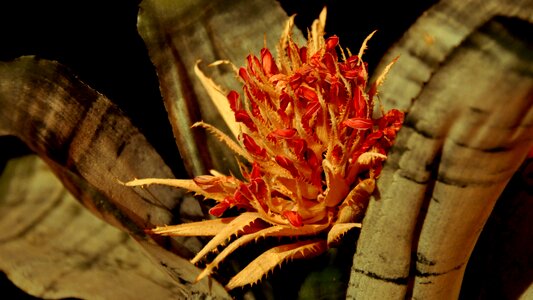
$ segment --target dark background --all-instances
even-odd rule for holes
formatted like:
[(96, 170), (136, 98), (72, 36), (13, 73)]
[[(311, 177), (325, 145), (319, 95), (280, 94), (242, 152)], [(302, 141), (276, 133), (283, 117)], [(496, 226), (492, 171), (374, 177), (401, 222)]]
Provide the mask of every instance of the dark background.
[[(57, 61), (67, 66), (83, 81), (118, 104), (131, 118), (133, 123), (142, 131), (159, 152), (178, 177), (186, 176), (171, 131), (159, 91), (157, 78), (142, 40), (137, 32), (136, 25), (139, 1), (112, 0), (98, 1), (11, 0), (0, 3), (0, 61), (8, 61), (22, 55), (33, 55)], [(375, 68), (380, 58), (426, 8), (432, 5), (437, 0), (386, 1), (328, 0), (279, 0), (288, 15), (297, 14), (296, 23), (299, 28), (305, 30), (318, 15), (323, 6), (328, 6), (327, 35), (335, 34), (339, 36), (341, 45), (357, 52), (361, 43), (368, 34), (377, 28), (378, 32), (370, 42), (365, 57), (371, 71)], [(28, 153), (28, 149), (20, 141), (10, 137), (0, 137), (0, 170), (8, 158)], [(12, 299), (36, 299), (18, 290), (4, 276), (0, 276), (0, 298), (13, 292)]]

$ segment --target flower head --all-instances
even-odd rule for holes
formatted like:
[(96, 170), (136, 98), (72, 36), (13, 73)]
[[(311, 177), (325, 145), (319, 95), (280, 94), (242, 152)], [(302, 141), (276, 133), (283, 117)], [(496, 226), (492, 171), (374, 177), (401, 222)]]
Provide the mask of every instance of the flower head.
[[(238, 69), (238, 76), (243, 84), (242, 94), (233, 90), (225, 96), (235, 120), (229, 124), (238, 137), (238, 144), (215, 128), (203, 123), (197, 124), (209, 129), (245, 160), (241, 165), (242, 179), (217, 173), (197, 177), (192, 180), (178, 180), (170, 184), (191, 190), (217, 202), (210, 210), (211, 215), (221, 217), (231, 207), (243, 211), (240, 216), (152, 229), (151, 233), (171, 235), (210, 235), (215, 236), (192, 261), (196, 262), (231, 236), (239, 236), (207, 266), (201, 276), (207, 275), (228, 255), (237, 248), (260, 237), (273, 236), (315, 236), (321, 232), (327, 232), (327, 240), (311, 239), (272, 248), (251, 263), (228, 283), (228, 288), (256, 282), (269, 270), (289, 258), (313, 256), (323, 252), (349, 230), (360, 226), (358, 222), (362, 217), (387, 153), (403, 121), (403, 113), (395, 109), (385, 112), (376, 109), (374, 100), (378, 86), (383, 80), (383, 75), (372, 85), (368, 85), (367, 65), (361, 59), (367, 39), (358, 55), (345, 54), (339, 46), (339, 39), (335, 36), (324, 39), (325, 10), (319, 20), (315, 21), (309, 35), (307, 45), (299, 47), (291, 38), (292, 20), (290, 20), (278, 46), (277, 61), (268, 48), (262, 48), (259, 57), (250, 54), (246, 60), (246, 66)], [(146, 179), (127, 183), (133, 185), (160, 183), (156, 179)]]

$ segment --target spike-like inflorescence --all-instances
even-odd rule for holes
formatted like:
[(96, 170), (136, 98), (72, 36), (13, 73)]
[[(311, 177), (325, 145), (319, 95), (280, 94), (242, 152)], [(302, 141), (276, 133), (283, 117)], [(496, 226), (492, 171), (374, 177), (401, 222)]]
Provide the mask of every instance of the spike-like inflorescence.
[(305, 240), (272, 248), (253, 261), (228, 283), (228, 288), (254, 283), (270, 270), (288, 259), (315, 256), (336, 243), (348, 230), (360, 226), (358, 222), (363, 215), (387, 154), (403, 121), (403, 113), (395, 109), (385, 112), (374, 106), (377, 89), (385, 77), (383, 73), (373, 85), (368, 85), (367, 65), (361, 59), (368, 37), (358, 55), (345, 56), (335, 35), (324, 40), (325, 9), (319, 20), (315, 21), (309, 33), (307, 45), (300, 47), (291, 39), (292, 21), (291, 17), (277, 49), (277, 61), (268, 48), (262, 48), (260, 56), (248, 55), (246, 66), (238, 69), (238, 76), (243, 83), (242, 95), (236, 91), (229, 92), (225, 97), (234, 121), (227, 117), (229, 128), (236, 128), (239, 144), (208, 124), (199, 123), (217, 136), (246, 161), (242, 165), (242, 179), (218, 174), (200, 176), (190, 180), (161, 181), (156, 179), (133, 180), (126, 185), (165, 184), (188, 189), (218, 202), (208, 212), (219, 218), (231, 207), (243, 212), (241, 216), (151, 229), (150, 233), (166, 235), (201, 235), (206, 225), (214, 237), (192, 261), (196, 262), (234, 235), (239, 235), (206, 268), (199, 277), (207, 276), (235, 249), (259, 238), (270, 236), (317, 236), (321, 232), (328, 232), (327, 240)]

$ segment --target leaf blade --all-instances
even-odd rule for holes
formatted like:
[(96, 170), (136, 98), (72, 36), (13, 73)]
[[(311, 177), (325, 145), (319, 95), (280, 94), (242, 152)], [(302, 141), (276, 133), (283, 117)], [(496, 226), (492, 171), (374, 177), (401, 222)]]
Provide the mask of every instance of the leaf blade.
[(254, 284), (270, 271), (285, 261), (291, 259), (295, 259), (303, 257), (309, 258), (320, 254), (326, 251), (327, 247), (325, 241), (321, 240), (312, 240), (310, 241), (302, 241), (291, 244), (273, 247), (259, 256), (249, 264), (228, 282), (226, 288), (230, 290), (242, 286), (249, 284)]

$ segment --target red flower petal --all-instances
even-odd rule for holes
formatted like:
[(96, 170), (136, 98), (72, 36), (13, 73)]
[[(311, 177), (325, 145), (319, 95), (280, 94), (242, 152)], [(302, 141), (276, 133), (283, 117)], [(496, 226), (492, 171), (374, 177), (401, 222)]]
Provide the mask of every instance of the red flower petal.
[(330, 37), (325, 41), (326, 47), (326, 51), (334, 50), (334, 48), (338, 45), (339, 39), (336, 35), (334, 35)]
[(371, 119), (363, 118), (353, 118), (343, 121), (342, 124), (344, 125), (357, 130), (367, 130), (372, 128), (373, 127), (373, 123)]
[(239, 100), (240, 95), (237, 92), (232, 90), (228, 93), (227, 98), (229, 102), (231, 108), (233, 112), (237, 112), (235, 111), (241, 110), (241, 104)]
[(321, 107), (319, 102), (315, 102), (307, 106), (306, 111), (303, 115), (301, 119), (301, 122), (305, 130), (311, 130), (309, 122), (310, 122), (310, 120), (314, 118), (318, 112), (320, 108)]
[(295, 153), (299, 160), (305, 160), (305, 159), (304, 155), (307, 148), (307, 143), (304, 139), (300, 138), (296, 138), (292, 139), (287, 141), (287, 142), (289, 146), (293, 151)]
[(282, 167), (290, 172), (292, 176), (297, 177), (299, 177), (299, 173), (293, 162), (286, 157), (279, 155), (278, 154), (275, 158), (276, 162)]
[(222, 201), (224, 202), (220, 202), (209, 210), (209, 214), (210, 214), (217, 217), (221, 217), (224, 212), (230, 207), (229, 203), (226, 201)]
[(302, 47), (301, 49), (300, 47), (299, 54), (300, 58), (302, 62), (302, 63), (306, 63), (307, 61), (307, 47)]
[(331, 54), (330, 53), (326, 53), (323, 58), (323, 62), (325, 65), (327, 69), (330, 74), (336, 74), (336, 72), (337, 58)]
[(312, 89), (308, 87), (304, 86), (300, 86), (297, 90), (297, 92), (296, 92), (299, 97), (304, 99), (312, 103), (318, 102), (318, 97), (315, 91)]
[(249, 129), (253, 132), (255, 132), (257, 131), (257, 127), (256, 126), (253, 122), (251, 118), (246, 111), (242, 110), (235, 112), (235, 121), (238, 122), (242, 123)]
[(352, 100), (353, 102), (353, 108), (355, 112), (356, 116), (363, 117), (367, 117), (367, 105), (366, 100), (363, 95), (363, 91), (358, 87), (356, 87), (354, 93)]
[(279, 73), (277, 66), (270, 51), (266, 48), (261, 49), (261, 57), (263, 69), (265, 73), (267, 76), (271, 76), (276, 74)]
[(248, 72), (252, 74), (257, 78), (259, 78), (258, 74), (257, 73), (257, 68), (262, 66), (259, 60), (256, 56), (252, 55), (248, 55), (247, 58), (248, 64), (247, 68)]
[(292, 226), (296, 227), (300, 227), (304, 225), (302, 216), (297, 212), (291, 211), (285, 211), (281, 214), (288, 220)]
[(249, 80), (249, 76), (247, 70), (245, 68), (241, 67), (239, 70), (239, 75), (242, 79), (242, 80), (247, 83), (251, 80)]
[(252, 166), (252, 170), (250, 174), (249, 175), (250, 178), (254, 179), (261, 178), (261, 172), (259, 164), (257, 162), (253, 162)]
[(251, 137), (245, 133), (242, 134), (243, 138), (243, 142), (244, 146), (249, 153), (260, 158), (265, 158), (266, 156), (266, 149), (263, 148), (258, 145), (257, 144), (252, 137)]
[(302, 81), (302, 75), (298, 73), (295, 73), (294, 75), (289, 78), (289, 84), (290, 88), (294, 90), (300, 86)]
[(287, 129), (278, 129), (273, 131), (267, 135), (267, 138), (271, 139), (274, 138), (278, 138), (289, 139), (295, 136), (297, 132), (298, 131), (294, 128), (289, 128)]

